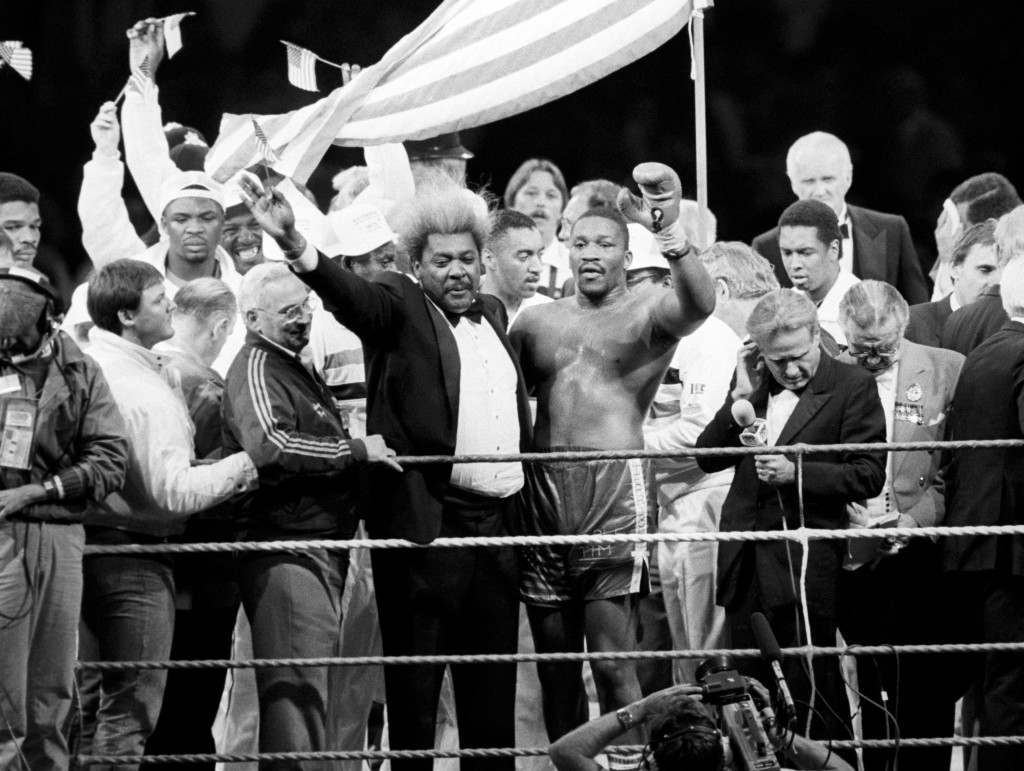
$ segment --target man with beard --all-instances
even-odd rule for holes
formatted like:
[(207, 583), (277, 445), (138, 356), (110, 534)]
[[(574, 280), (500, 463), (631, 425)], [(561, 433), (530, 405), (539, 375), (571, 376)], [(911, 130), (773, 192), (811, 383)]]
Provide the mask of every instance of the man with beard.
[[(251, 269), (242, 284), (239, 300), (248, 333), (245, 344), (229, 370), (223, 404), (224, 452), (246, 450), (259, 473), (260, 488), (244, 506), (248, 514), (244, 537), (249, 540), (352, 538), (357, 523), (355, 463), (382, 463), (401, 470), (380, 435), (351, 440), (325, 383), (303, 365), (298, 353), (308, 344), (311, 315), (310, 290), (282, 263), (268, 263)], [(257, 658), (302, 658), (335, 656), (348, 552), (319, 549), (296, 552), (249, 553), (241, 557), (241, 596), (252, 628), (253, 652)], [(257, 669), (261, 752), (324, 750), (327, 701), (327, 667), (278, 667)]]
[[(642, 424), (679, 338), (694, 331), (714, 310), (714, 286), (679, 223), (680, 181), (669, 167), (649, 162), (633, 170), (645, 198), (641, 201), (624, 190), (618, 201), (626, 215), (653, 230), (671, 270), (671, 287), (646, 283), (630, 290), (625, 277), (630, 260), (626, 219), (613, 209), (594, 209), (577, 218), (568, 241), (577, 294), (524, 312), (509, 333), (519, 355), (527, 383), (535, 389), (538, 401), (534, 448), (542, 451), (643, 448)], [(609, 546), (523, 548), (521, 594), (526, 602), (538, 652), (581, 651), (585, 637), (590, 651), (633, 650), (637, 600), (647, 587), (647, 555), (644, 546), (628, 543)], [(648, 510), (648, 472), (641, 460), (541, 465), (527, 466), (527, 504), (524, 516), (527, 531), (534, 534), (646, 533)], [(543, 688), (544, 712), (550, 738), (555, 740), (587, 719), (580, 663), (537, 665)], [(604, 661), (591, 663), (602, 709), (607, 712), (635, 701), (641, 696), (634, 662)], [(629, 731), (621, 740), (635, 745), (640, 733)], [(617, 756), (615, 763), (635, 763), (633, 756)]]
[(541, 257), (544, 249), (540, 232), (532, 218), (515, 210), (499, 210), (492, 215), (489, 234), (482, 253), (482, 258), (486, 271), (481, 282), (481, 292), (496, 296), (505, 305), (510, 328), (521, 311), (528, 307), (552, 301), (538, 292), (542, 264)]

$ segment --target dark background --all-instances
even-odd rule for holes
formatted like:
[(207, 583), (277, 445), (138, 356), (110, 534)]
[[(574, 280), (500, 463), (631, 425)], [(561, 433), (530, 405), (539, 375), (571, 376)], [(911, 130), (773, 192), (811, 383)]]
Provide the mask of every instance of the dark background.
[[(792, 195), (784, 171), (785, 150), (795, 137), (818, 128), (836, 133), (850, 145), (855, 167), (851, 202), (903, 214), (910, 222), (925, 268), (933, 259), (932, 229), (943, 197), (968, 174), (998, 170), (1014, 181), (1021, 179), (1021, 133), (1014, 117), (1022, 61), (1020, 33), (1024, 4), (938, 0), (719, 0), (706, 19), (710, 203), (719, 220), (719, 238), (747, 240), (771, 226)], [(93, 149), (87, 126), (101, 103), (117, 94), (128, 74), (126, 28), (137, 19), (188, 10), (199, 13), (182, 24), (185, 47), (158, 72), (164, 118), (199, 127), (212, 143), (223, 111), (273, 113), (294, 109), (317, 97), (287, 84), (282, 37), (310, 48), (327, 59), (370, 64), (427, 16), (440, 0), (46, 0), (0, 3), (0, 39), (23, 39), (35, 53), (35, 78), (27, 84), (5, 67), (0, 73), (0, 168), (25, 175), (43, 191), (45, 263), (66, 266), (76, 281), (86, 266), (75, 209), (82, 167)], [(693, 197), (693, 85), (689, 78), (689, 47), (685, 31), (650, 56), (569, 97), (499, 123), (464, 132), (463, 142), (477, 153), (470, 165), (470, 181), (501, 193), (511, 172), (525, 157), (548, 156), (562, 168), (570, 185), (599, 175), (625, 183), (635, 162), (661, 159), (679, 170), (688, 194)], [(310, 185), (325, 207), (331, 195), (330, 178), (341, 167), (362, 161), (360, 151), (332, 147)], [(338, 72), (321, 66), (317, 73), (324, 93), (337, 83)]]

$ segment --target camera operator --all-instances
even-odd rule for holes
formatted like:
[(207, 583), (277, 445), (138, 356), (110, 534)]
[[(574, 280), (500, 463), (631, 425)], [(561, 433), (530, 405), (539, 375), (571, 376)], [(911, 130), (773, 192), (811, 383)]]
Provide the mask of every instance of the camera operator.
[[(648, 743), (644, 750), (640, 769), (650, 769), (652, 765), (659, 771), (729, 771), (740, 768), (727, 754), (724, 740), (709, 710), (701, 701), (702, 688), (698, 685), (677, 685), (654, 693), (616, 712), (606, 714), (588, 722), (562, 737), (550, 746), (549, 755), (558, 771), (599, 771), (602, 767), (593, 759), (622, 734), (638, 725), (648, 725)], [(780, 761), (788, 763), (783, 769), (820, 769), (824, 771), (853, 771), (852, 767), (823, 744), (795, 734), (788, 734), (777, 743), (781, 748), (777, 753)], [(755, 702), (761, 705), (769, 704), (769, 692), (755, 679), (747, 678)]]

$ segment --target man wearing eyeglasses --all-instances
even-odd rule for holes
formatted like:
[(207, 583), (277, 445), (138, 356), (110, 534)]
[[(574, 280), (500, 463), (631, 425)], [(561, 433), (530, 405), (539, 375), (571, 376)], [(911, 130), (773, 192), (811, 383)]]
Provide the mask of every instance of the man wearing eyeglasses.
[[(839, 313), (849, 347), (839, 360), (858, 364), (874, 376), (886, 419), (886, 440), (892, 442), (938, 441), (945, 438), (946, 421), (964, 358), (956, 352), (916, 344), (903, 339), (909, 316), (908, 305), (893, 285), (869, 279), (850, 288), (839, 303)], [(949, 599), (940, 588), (939, 549), (929, 538), (850, 539), (840, 586), (839, 628), (849, 644), (922, 644), (942, 641), (947, 614), (941, 605)], [(899, 662), (891, 655), (857, 659), (864, 739), (883, 739), (890, 735), (880, 703), (897, 719), (901, 737), (947, 736), (951, 731), (956, 694), (933, 676), (938, 669), (934, 661), (910, 656)], [(916, 527), (942, 524), (945, 514), (943, 484), (939, 474), (940, 452), (889, 452), (882, 493), (851, 509), (851, 527)], [(944, 768), (950, 764), (950, 748), (902, 749), (911, 767)], [(892, 749), (863, 750), (866, 771), (885, 768), (892, 760)]]
[[(264, 263), (251, 268), (242, 281), (239, 301), (247, 331), (246, 342), (229, 369), (223, 405), (224, 445), (227, 452), (245, 449), (259, 473), (259, 489), (243, 506), (245, 540), (351, 539), (357, 525), (355, 463), (382, 463), (402, 471), (380, 435), (351, 440), (326, 383), (298, 355), (308, 343), (312, 312), (309, 289), (282, 263)], [(347, 551), (317, 549), (292, 552), (243, 553), (240, 565), (241, 597), (252, 628), (253, 652), (257, 658), (324, 657), (336, 655), (341, 612), (340, 606), (348, 560)], [(260, 718), (260, 752), (326, 750), (327, 667), (260, 668), (256, 671)]]

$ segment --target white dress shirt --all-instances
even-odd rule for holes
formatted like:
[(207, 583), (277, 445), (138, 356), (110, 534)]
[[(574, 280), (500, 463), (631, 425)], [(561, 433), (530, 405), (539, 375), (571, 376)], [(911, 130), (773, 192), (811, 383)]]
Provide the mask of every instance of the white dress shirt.
[(839, 320), (839, 307), (840, 301), (849, 288), (860, 282), (860, 279), (847, 272), (840, 271), (832, 287), (818, 306), (818, 320), (821, 327), (830, 333), (839, 344), (845, 346), (846, 342), (845, 333)]
[[(875, 376), (877, 391), (884, 410), (886, 426), (886, 442), (893, 442), (894, 419), (899, 363), (895, 362), (893, 366)], [(868, 500), (866, 505), (869, 518), (872, 525), (884, 523), (886, 520), (899, 518), (895, 506), (895, 500), (892, 493), (892, 452), (887, 453), (885, 484), (881, 493), (874, 498)]]
[(794, 391), (784, 388), (780, 393), (769, 396), (766, 414), (766, 423), (767, 443), (770, 447), (776, 445), (782, 431), (796, 407), (800, 396)]
[(842, 249), (840, 260), (840, 270), (846, 273), (853, 274), (854, 258), (854, 247), (852, 235), (853, 231), (848, 209), (845, 206), (842, 214), (838, 219), (840, 226), (845, 224), (847, 228), (847, 237), (841, 239)]
[[(520, 451), (520, 434), (516, 396), (517, 378), (512, 360), (489, 322), (482, 320), (478, 322), (463, 317), (452, 329), (460, 357), (459, 402), (455, 454), (514, 454)], [(506, 497), (520, 490), (524, 483), (522, 464), (516, 460), (511, 462), (454, 464), (450, 480), (452, 485), (480, 494), (495, 497)]]

